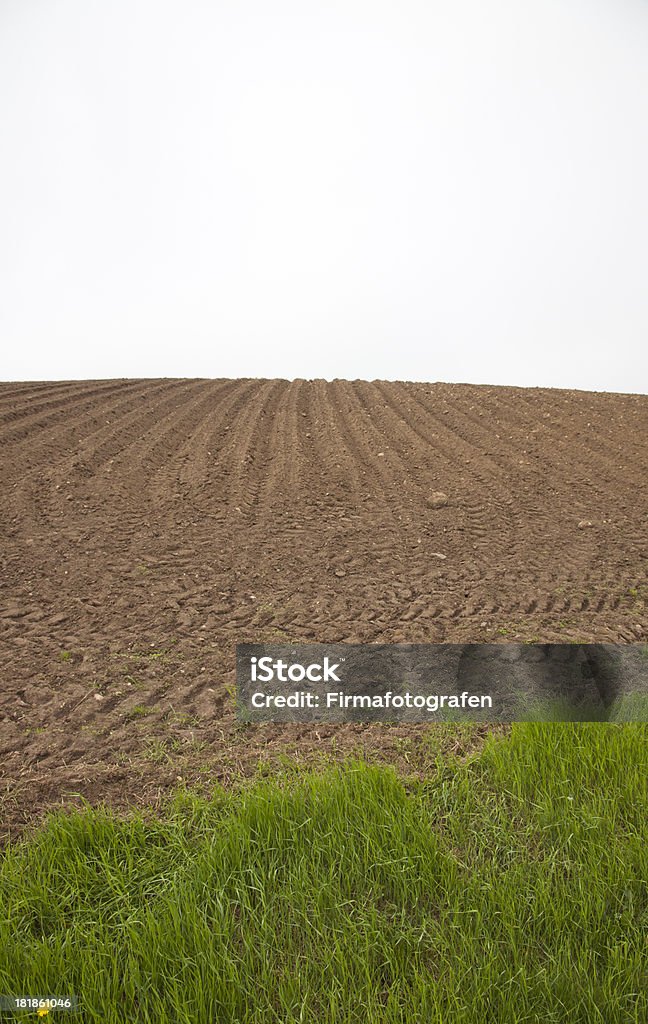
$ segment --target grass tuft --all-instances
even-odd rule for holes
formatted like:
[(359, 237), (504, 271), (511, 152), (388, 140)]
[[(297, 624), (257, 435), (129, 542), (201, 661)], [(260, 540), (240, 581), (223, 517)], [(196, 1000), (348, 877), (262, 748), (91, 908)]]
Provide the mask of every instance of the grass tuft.
[(322, 773), (262, 781), (235, 793), (217, 790), (209, 800), (180, 792), (158, 819), (134, 814), (123, 820), (102, 809), (55, 814), (44, 827), (6, 851), (0, 870), (0, 992), (77, 995), (82, 1007), (74, 1020), (93, 1022), (208, 1022), (355, 1024), (426, 1022), (433, 1024), (523, 1024), (639, 1024), (648, 1020), (646, 725), (538, 724), (514, 725), (509, 738), (491, 738), (481, 754), (466, 761), (440, 758), (425, 781), (401, 780), (392, 769), (355, 762)]

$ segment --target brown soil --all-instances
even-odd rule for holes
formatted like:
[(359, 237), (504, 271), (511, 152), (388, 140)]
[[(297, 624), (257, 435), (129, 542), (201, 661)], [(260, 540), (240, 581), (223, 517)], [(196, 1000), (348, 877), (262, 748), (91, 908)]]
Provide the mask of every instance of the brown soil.
[[(2, 826), (11, 834), (33, 816), (78, 794), (92, 801), (153, 803), (177, 784), (234, 780), (290, 758), (307, 760), (357, 751), (415, 768), (424, 762), (422, 727), (356, 726), (240, 726), (233, 717), (234, 645), (239, 642), (279, 641), (414, 642), (520, 640), (638, 641), (646, 638), (648, 483), (648, 397), (461, 385), (235, 379), (0, 384), (0, 440), (3, 452), (0, 712)], [(459, 749), (470, 749), (480, 738), (476, 727), (451, 733)]]

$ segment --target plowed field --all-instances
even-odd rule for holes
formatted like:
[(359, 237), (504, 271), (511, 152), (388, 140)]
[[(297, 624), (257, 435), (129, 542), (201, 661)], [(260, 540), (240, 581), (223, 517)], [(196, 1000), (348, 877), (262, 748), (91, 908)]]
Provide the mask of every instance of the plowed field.
[[(234, 647), (237, 642), (279, 641), (422, 642), (512, 639), (634, 641), (646, 639), (648, 524), (648, 398), (642, 396), (460, 385), (325, 381), (166, 379), (0, 384), (0, 439), (2, 446), (2, 536), (0, 748), (4, 829), (76, 794), (116, 802), (153, 799), (181, 781), (225, 779), (257, 769), (282, 753), (300, 756), (370, 748), (378, 756), (408, 760), (420, 727), (239, 726), (233, 718)], [(436, 491), (448, 496), (445, 505), (430, 499)]]

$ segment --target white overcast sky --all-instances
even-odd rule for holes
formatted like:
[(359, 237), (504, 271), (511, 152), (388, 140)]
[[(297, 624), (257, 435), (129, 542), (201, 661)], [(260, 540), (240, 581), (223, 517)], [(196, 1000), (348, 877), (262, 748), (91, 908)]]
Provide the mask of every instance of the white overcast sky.
[(160, 376), (238, 376), (375, 378), (555, 386), (647, 393), (648, 375), (648, 0), (261, 0), (0, 0), (0, 380)]

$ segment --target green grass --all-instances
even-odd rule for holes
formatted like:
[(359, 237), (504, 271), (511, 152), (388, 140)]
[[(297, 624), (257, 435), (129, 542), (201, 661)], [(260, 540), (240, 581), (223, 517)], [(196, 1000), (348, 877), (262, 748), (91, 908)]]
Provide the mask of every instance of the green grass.
[(70, 1021), (115, 1022), (260, 1022), (491, 1024), (644, 1024), (648, 1020), (647, 777), (646, 725), (518, 724), (507, 738), (492, 739), (469, 763), (441, 757), (425, 782), (399, 779), (394, 771), (357, 762), (323, 773), (263, 781), (235, 792), (218, 791), (210, 801), (180, 793), (160, 817), (131, 816), (121, 820), (102, 810), (62, 814), (6, 852), (0, 870), (0, 993), (78, 996), (83, 1008)]
[(134, 705), (127, 714), (127, 717), (130, 719), (145, 717), (152, 713), (153, 708), (142, 705)]

